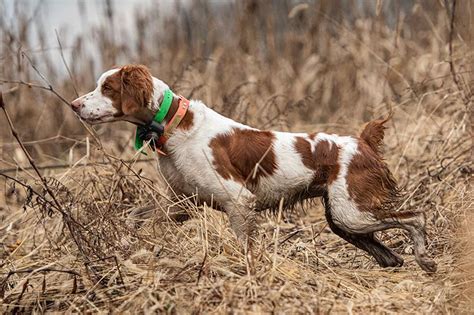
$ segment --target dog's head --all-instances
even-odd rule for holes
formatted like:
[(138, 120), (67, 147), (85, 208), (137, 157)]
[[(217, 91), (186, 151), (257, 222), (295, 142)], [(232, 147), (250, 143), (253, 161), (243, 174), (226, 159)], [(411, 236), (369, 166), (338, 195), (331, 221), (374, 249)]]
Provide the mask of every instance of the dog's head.
[(146, 122), (153, 116), (149, 106), (153, 99), (154, 88), (153, 79), (148, 69), (142, 65), (127, 65), (120, 68), (112, 69), (102, 74), (99, 79), (95, 90), (78, 98), (71, 103), (72, 108), (82, 119), (91, 124), (115, 121), (120, 120), (126, 120), (134, 122)]

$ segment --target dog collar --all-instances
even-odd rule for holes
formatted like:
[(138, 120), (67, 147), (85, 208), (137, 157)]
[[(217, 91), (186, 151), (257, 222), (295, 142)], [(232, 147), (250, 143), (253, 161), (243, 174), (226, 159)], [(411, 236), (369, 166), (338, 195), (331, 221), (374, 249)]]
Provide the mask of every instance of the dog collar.
[(155, 114), (154, 119), (155, 122), (160, 123), (163, 121), (167, 114), (171, 106), (173, 98), (173, 94), (170, 89), (167, 89), (164, 93), (164, 95), (163, 100), (157, 113)]
[(146, 126), (138, 126), (136, 131), (135, 142), (134, 146), (137, 151), (143, 147), (143, 141), (140, 135), (148, 130), (159, 132), (160, 134), (163, 132), (163, 128), (159, 128), (155, 123), (160, 125), (168, 113), (172, 103), (173, 99), (173, 94), (171, 90), (167, 89), (164, 93), (163, 99), (157, 112), (154, 116), (153, 121)]
[(159, 138), (159, 143), (160, 147), (165, 144), (173, 132), (180, 123), (186, 114), (188, 110), (190, 101), (187, 99), (181, 96), (179, 96), (179, 101), (178, 108), (176, 112), (167, 124), (164, 129), (163, 135)]
[(169, 89), (165, 91), (164, 97), (159, 110), (155, 115), (153, 121), (145, 126), (138, 126), (135, 138), (135, 149), (140, 150), (143, 146), (143, 141), (142, 136), (149, 132), (153, 132), (159, 136), (156, 142), (155, 148), (159, 154), (166, 155), (163, 151), (160, 150), (167, 141), (173, 132), (180, 123), (186, 114), (189, 107), (190, 101), (182, 96), (179, 96), (178, 103), (178, 108), (172, 118), (167, 123), (165, 126), (161, 124), (168, 113), (173, 101), (173, 93)]

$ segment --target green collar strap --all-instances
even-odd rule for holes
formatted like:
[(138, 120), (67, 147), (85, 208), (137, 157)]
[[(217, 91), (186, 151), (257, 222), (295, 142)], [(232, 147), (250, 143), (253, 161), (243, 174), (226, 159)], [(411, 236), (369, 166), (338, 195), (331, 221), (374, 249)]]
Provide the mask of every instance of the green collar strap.
[[(163, 100), (160, 105), (159, 109), (155, 115), (153, 121), (158, 122), (156, 123), (161, 124), (168, 113), (172, 103), (173, 99), (173, 94), (171, 90), (167, 89), (166, 91), (165, 89)], [(143, 146), (143, 141), (140, 137), (139, 135), (140, 131), (140, 128), (146, 128), (143, 126), (138, 126), (137, 129), (135, 140), (135, 144), (134, 146), (136, 150), (140, 150)]]
[(170, 89), (167, 89), (164, 93), (164, 95), (163, 100), (157, 113), (155, 114), (154, 119), (155, 122), (160, 123), (163, 121), (167, 114), (171, 106), (173, 98), (173, 94)]

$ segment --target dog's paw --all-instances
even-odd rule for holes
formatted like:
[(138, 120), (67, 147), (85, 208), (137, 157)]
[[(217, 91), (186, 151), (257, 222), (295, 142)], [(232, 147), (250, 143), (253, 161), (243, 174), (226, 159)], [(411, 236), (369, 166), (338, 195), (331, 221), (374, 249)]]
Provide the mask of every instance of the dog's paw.
[(437, 268), (437, 265), (435, 261), (431, 259), (426, 257), (423, 257), (419, 259), (418, 263), (423, 270), (427, 272), (432, 273), (436, 272)]

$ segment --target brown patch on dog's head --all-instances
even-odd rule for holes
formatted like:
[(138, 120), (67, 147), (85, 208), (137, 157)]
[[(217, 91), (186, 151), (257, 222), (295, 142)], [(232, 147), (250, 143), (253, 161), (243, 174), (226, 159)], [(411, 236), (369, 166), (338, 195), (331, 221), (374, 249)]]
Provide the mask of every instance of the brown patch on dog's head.
[(234, 129), (232, 133), (221, 134), (212, 139), (210, 143), (214, 159), (214, 165), (219, 175), (226, 179), (233, 179), (243, 184), (255, 185), (261, 177), (269, 176), (273, 174), (277, 168), (275, 155), (273, 147), (273, 142), (275, 137), (272, 132), (247, 129)]
[[(314, 171), (314, 177), (313, 184), (320, 185), (324, 185), (332, 183), (337, 177), (340, 167), (338, 161), (339, 149), (336, 144), (325, 140), (317, 141), (314, 152), (311, 151), (311, 145), (309, 141), (302, 137), (297, 137), (294, 145), (296, 150), (301, 156), (303, 164), (308, 168)], [(309, 138), (314, 138), (314, 133), (313, 136)]]
[(104, 81), (101, 87), (101, 93), (105, 96), (112, 100), (113, 106), (122, 113), (121, 105), (122, 101), (121, 85), (122, 87), (120, 71), (119, 71), (107, 77)]
[(151, 74), (148, 69), (148, 68), (142, 65), (128, 65), (121, 68), (119, 72), (121, 76), (122, 90), (122, 110), (126, 115), (131, 115), (143, 108), (146, 108), (152, 97), (153, 93), (153, 82)]
[(106, 78), (101, 87), (101, 93), (112, 100), (113, 106), (123, 114), (131, 116), (139, 116), (136, 118), (142, 118), (143, 114), (140, 112), (145, 109), (146, 109), (153, 96), (153, 80), (148, 68), (142, 65), (127, 65), (122, 67), (119, 71)]

